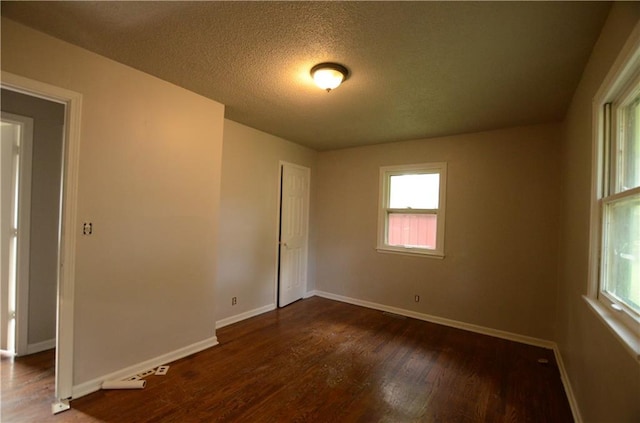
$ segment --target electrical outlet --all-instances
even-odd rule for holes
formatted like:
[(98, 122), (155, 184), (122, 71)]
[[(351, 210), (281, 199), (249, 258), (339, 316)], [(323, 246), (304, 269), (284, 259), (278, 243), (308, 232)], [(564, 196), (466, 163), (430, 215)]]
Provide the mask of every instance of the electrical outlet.
[(237, 297), (232, 297), (232, 298), (231, 302), (232, 306), (237, 304)]
[(83, 235), (91, 235), (92, 233), (92, 223), (90, 222), (84, 222), (83, 227)]
[(164, 365), (158, 367), (155, 372), (155, 375), (166, 375), (170, 366)]
[(415, 295), (414, 300), (416, 302), (420, 302), (420, 297), (419, 295)]

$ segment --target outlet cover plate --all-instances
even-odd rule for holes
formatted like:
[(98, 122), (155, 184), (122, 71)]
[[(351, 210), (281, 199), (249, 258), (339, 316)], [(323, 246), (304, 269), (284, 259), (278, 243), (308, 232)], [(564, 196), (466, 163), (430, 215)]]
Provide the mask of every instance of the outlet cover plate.
[(156, 369), (155, 374), (156, 375), (166, 375), (170, 366), (164, 365), (165, 366), (160, 366)]

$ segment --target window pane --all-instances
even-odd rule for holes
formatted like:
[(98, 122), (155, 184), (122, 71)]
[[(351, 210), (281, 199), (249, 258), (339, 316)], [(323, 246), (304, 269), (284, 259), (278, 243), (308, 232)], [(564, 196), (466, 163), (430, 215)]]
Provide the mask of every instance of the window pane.
[(640, 97), (638, 97), (628, 106), (623, 109), (623, 119), (624, 125), (622, 129), (622, 136), (619, 155), (620, 171), (617, 192), (622, 192), (640, 186)]
[(394, 175), (390, 177), (389, 198), (389, 208), (438, 209), (439, 191), (439, 174), (433, 174)]
[(605, 244), (604, 290), (617, 298), (635, 311), (640, 313), (640, 194), (632, 197), (606, 204), (605, 209), (605, 216), (607, 224), (605, 228)]
[(388, 221), (388, 244), (392, 246), (398, 246), (435, 249), (436, 247), (437, 216), (429, 214), (416, 214), (390, 213)]

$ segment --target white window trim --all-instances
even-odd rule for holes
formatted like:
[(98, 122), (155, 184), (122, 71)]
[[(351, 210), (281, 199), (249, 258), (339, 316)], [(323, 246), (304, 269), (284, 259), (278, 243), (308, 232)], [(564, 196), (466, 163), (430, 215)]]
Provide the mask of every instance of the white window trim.
[(587, 295), (583, 297), (590, 308), (612, 332), (638, 362), (640, 359), (640, 328), (632, 317), (624, 309), (615, 305), (608, 296), (603, 294), (600, 290), (601, 271), (602, 217), (604, 190), (605, 183), (608, 183), (609, 171), (603, 139), (606, 123), (603, 118), (605, 105), (622, 96), (628, 91), (630, 81), (636, 81), (640, 73), (640, 24), (637, 24), (631, 34), (595, 96), (592, 105), (592, 158), (591, 205), (588, 288)]
[[(381, 253), (388, 253), (444, 259), (445, 217), (446, 184), (447, 178), (447, 162), (434, 162), (428, 163), (380, 167), (379, 193), (378, 233), (376, 250)], [(386, 179), (392, 175), (412, 174), (417, 172), (434, 173), (440, 174), (439, 187), (439, 202), (437, 212), (438, 217), (437, 221), (436, 248), (432, 249), (391, 246), (386, 243), (387, 221), (386, 216), (389, 191), (389, 185)]]

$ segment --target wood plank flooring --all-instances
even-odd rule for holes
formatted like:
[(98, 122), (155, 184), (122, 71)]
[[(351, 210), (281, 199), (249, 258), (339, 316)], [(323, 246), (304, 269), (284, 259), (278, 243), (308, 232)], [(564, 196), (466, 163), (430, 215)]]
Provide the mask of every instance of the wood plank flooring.
[[(220, 345), (172, 363), (167, 376), (149, 376), (144, 391), (100, 391), (71, 402), (72, 409), (56, 416), (50, 416), (50, 405), (53, 399), (53, 354), (49, 352), (2, 362), (2, 422), (310, 422), (573, 422), (552, 351), (384, 313), (317, 297), (217, 330)], [(548, 359), (548, 364), (538, 364), (538, 358)]]

